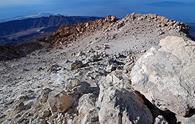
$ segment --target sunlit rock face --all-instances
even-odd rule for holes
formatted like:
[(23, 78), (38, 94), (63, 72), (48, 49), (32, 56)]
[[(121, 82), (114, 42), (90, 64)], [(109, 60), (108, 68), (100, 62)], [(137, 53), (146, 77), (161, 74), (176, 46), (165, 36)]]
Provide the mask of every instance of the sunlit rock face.
[(189, 110), (195, 108), (195, 91), (194, 93), (195, 87), (195, 50), (194, 52), (195, 47), (193, 41), (187, 40), (182, 39), (184, 38), (178, 37), (170, 36), (160, 41), (160, 47), (156, 48), (153, 47), (144, 54), (136, 63), (132, 70), (131, 75), (132, 84), (134, 88), (142, 93), (148, 99), (158, 107), (163, 110), (167, 109), (179, 115), (184, 116), (188, 114)]

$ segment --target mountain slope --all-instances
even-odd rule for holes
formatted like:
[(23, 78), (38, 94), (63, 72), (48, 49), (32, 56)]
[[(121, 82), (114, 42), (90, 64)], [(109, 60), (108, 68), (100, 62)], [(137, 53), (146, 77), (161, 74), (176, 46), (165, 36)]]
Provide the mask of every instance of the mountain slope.
[[(112, 16), (90, 22), (69, 26), (64, 26), (48, 37), (39, 42), (42, 47), (28, 52), (19, 50), (24, 55), (20, 57), (7, 60), (0, 61), (0, 123), (50, 123), (57, 124), (62, 123), (73, 124), (90, 123), (105, 124), (110, 123), (127, 124), (131, 123), (140, 124), (151, 124), (160, 122), (174, 124), (180, 121), (178, 115), (166, 109), (164, 110), (158, 106), (167, 106), (176, 104), (163, 104), (161, 101), (155, 104), (150, 102), (152, 99), (147, 100), (139, 91), (134, 91), (131, 80), (130, 75), (131, 70), (139, 58), (143, 55), (143, 59), (149, 57), (160, 56), (160, 59), (149, 59), (147, 66), (141, 66), (137, 63), (142, 70), (133, 70), (141, 75), (133, 79), (139, 79), (141, 83), (145, 82), (150, 83), (154, 80), (154, 86), (157, 80), (168, 78), (162, 82), (167, 82), (173, 90), (167, 91), (162, 84), (158, 84), (158, 90), (166, 94), (162, 98), (169, 96), (169, 94), (178, 90), (186, 91), (186, 89), (193, 88), (182, 83), (182, 85), (174, 85), (180, 82), (179, 80), (183, 80), (187, 79), (187, 83), (193, 83), (194, 79), (191, 75), (195, 74), (192, 68), (181, 70), (176, 70), (180, 67), (191, 65), (186, 63), (194, 61), (194, 54), (192, 54), (194, 46), (185, 33), (189, 30), (185, 24), (168, 19), (164, 17), (153, 14), (131, 14), (120, 20)], [(182, 39), (175, 47), (174, 38), (165, 42), (158, 42), (162, 39), (170, 35), (178, 36)], [(190, 111), (186, 116), (190, 118), (180, 117), (189, 121), (193, 112)], [(144, 71), (150, 72), (152, 76), (144, 75)], [(183, 94), (176, 92), (177, 97), (182, 98)], [(184, 74), (185, 79), (178, 78), (181, 73)], [(187, 94), (193, 97), (194, 93), (190, 90)], [(182, 57), (180, 53), (187, 54), (187, 59)], [(150, 47), (154, 52), (147, 54)], [(178, 82), (174, 80), (169, 80), (170, 77), (178, 79)], [(157, 73), (155, 73), (164, 70), (168, 73)], [(161, 58), (166, 58), (165, 64)], [(30, 50), (29, 45), (25, 49)], [(159, 93), (154, 95), (159, 97)], [(147, 89), (151, 86), (146, 87), (142, 87)], [(145, 94), (151, 96), (154, 94)], [(32, 46), (32, 49), (37, 47)], [(154, 99), (159, 101), (159, 98)], [(187, 107), (186, 110), (191, 109)], [(174, 89), (175, 87), (180, 89)], [(184, 43), (189, 42), (190, 44)]]

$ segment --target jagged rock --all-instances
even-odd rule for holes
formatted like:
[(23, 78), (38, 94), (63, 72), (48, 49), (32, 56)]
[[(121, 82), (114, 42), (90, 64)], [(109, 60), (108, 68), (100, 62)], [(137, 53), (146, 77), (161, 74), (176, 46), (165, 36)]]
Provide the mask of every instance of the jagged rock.
[(112, 65), (108, 65), (106, 68), (107, 73), (108, 72), (111, 72), (117, 69), (117, 65), (113, 64)]
[(85, 54), (85, 53), (81, 51), (76, 54), (77, 57), (84, 56)]
[(96, 62), (101, 60), (102, 59), (101, 54), (100, 54), (96, 52), (97, 53), (95, 53), (88, 58), (89, 62)]
[(119, 24), (118, 22), (117, 29), (119, 29), (125, 25), (125, 22), (124, 21), (121, 21)]
[(42, 119), (40, 119), (39, 124), (48, 124), (46, 120)]
[(159, 35), (163, 35), (165, 33), (163, 31), (159, 31), (158, 33)]
[(190, 117), (188, 117), (184, 118), (186, 117), (181, 117), (177, 116), (177, 122), (183, 124), (194, 124), (195, 122), (195, 115), (194, 115)]
[(50, 117), (48, 123), (51, 124), (73, 124), (70, 122), (68, 122), (68, 120), (65, 116), (65, 115), (61, 113), (57, 113), (59, 114), (56, 114)]
[(92, 94), (86, 94), (82, 96), (79, 100), (79, 104), (77, 108), (78, 110), (78, 117), (74, 120), (74, 124), (99, 124), (98, 118), (98, 114), (97, 109), (95, 105), (96, 100), (96, 96), (95, 96)]
[(131, 79), (133, 86), (136, 90), (141, 92), (149, 101), (153, 103), (158, 107), (163, 110), (169, 109), (171, 111), (179, 115), (184, 116), (188, 114), (189, 110), (195, 108), (195, 91), (194, 93), (195, 87), (195, 53), (194, 49), (195, 49), (193, 41), (186, 41), (180, 37), (170, 36), (160, 41), (160, 46), (156, 48), (152, 48), (145, 53), (136, 63), (131, 72)]
[(93, 21), (88, 22), (84, 23), (82, 23), (74, 25), (68, 25), (64, 26), (59, 29), (51, 36), (44, 39), (45, 42), (48, 42), (53, 45), (52, 46), (56, 47), (60, 45), (64, 45), (66, 46), (70, 43), (79, 39), (84, 36), (88, 35), (97, 30), (99, 30), (107, 27), (117, 21), (117, 18), (114, 16), (107, 16), (107, 17)]
[(54, 93), (51, 92), (48, 98), (48, 102), (51, 112), (53, 113), (57, 112), (62, 113), (66, 111), (73, 105), (74, 99), (72, 96), (68, 95), (63, 92), (59, 93), (58, 94)]
[(20, 103), (16, 104), (14, 111), (17, 113), (22, 112), (20, 111), (25, 110), (25, 106), (24, 102), (18, 102)]
[(49, 110), (44, 110), (41, 115), (41, 119), (42, 117), (43, 119), (48, 117), (51, 116), (51, 111)]
[(116, 22), (117, 20), (118, 19), (114, 16), (107, 16), (105, 19), (106, 21), (111, 22)]
[(130, 72), (133, 66), (134, 66), (135, 60), (135, 56), (129, 55), (131, 56), (127, 56), (125, 64), (123, 67), (123, 70), (127, 72)]
[(102, 79), (99, 83), (100, 91), (97, 104), (100, 108), (99, 113), (99, 120), (100, 124), (110, 124), (117, 123), (121, 124), (138, 123), (145, 123), (150, 124), (153, 122), (153, 118), (151, 113), (149, 109), (143, 104), (138, 96), (133, 92), (129, 86), (128, 82), (123, 81), (122, 77), (118, 74), (115, 72), (110, 73), (107, 77)]
[(104, 76), (100, 82), (101, 87), (104, 87), (101, 89), (106, 89), (112, 86), (122, 89), (123, 88), (127, 89), (131, 89), (130, 83), (129, 80), (128, 80), (123, 77), (125, 75), (121, 72), (123, 71), (114, 71), (112, 72), (105, 77)]
[(155, 118), (155, 120), (154, 124), (168, 124), (168, 123), (161, 114), (160, 116), (159, 114), (159, 116)]
[[(153, 120), (153, 119), (152, 115), (150, 111), (140, 100), (136, 94), (132, 91), (130, 91), (130, 92), (124, 89), (122, 89), (120, 90), (113, 87), (109, 87), (109, 88), (103, 91), (103, 93), (99, 93), (102, 95), (97, 99), (99, 99), (100, 105), (99, 116), (99, 120), (100, 124), (116, 124), (114, 123), (123, 124), (135, 123), (138, 124), (152, 124)], [(102, 91), (103, 90), (99, 91), (102, 92)]]
[(39, 98), (40, 103), (46, 103), (48, 99), (48, 96), (49, 94), (52, 90), (48, 88), (44, 88), (46, 89), (43, 89)]
[(77, 60), (71, 64), (71, 70), (75, 70), (80, 68), (84, 66), (85, 65), (81, 62), (83, 61), (79, 61)]
[(61, 70), (62, 67), (57, 64), (55, 64), (51, 66), (49, 70), (50, 72), (55, 73), (56, 73)]
[(76, 95), (88, 93), (90, 90), (90, 84), (86, 83), (87, 82), (82, 82), (79, 80), (75, 78), (72, 78), (68, 80), (68, 81), (65, 85), (65, 91), (73, 94)]
[(108, 62), (110, 65), (113, 64), (119, 65), (123, 65), (124, 63), (116, 60), (112, 58), (113, 59), (109, 59)]
[[(109, 49), (110, 49), (110, 46), (107, 44), (104, 45), (104, 50)], [(114, 37), (115, 37), (115, 36), (114, 35)]]

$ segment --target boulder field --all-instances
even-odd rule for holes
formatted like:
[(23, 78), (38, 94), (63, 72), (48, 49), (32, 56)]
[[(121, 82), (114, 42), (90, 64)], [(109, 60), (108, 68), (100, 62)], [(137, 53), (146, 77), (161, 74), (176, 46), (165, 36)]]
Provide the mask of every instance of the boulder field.
[[(107, 17), (107, 18), (73, 26), (66, 26), (62, 27), (51, 36), (40, 41), (41, 48), (36, 47), (27, 53), (20, 48), (20, 52), (10, 52), (11, 48), (6, 48), (2, 47), (2, 53), (0, 61), (0, 123), (5, 124), (195, 124), (195, 42), (186, 36), (187, 28), (185, 24), (168, 19), (164, 17), (153, 14), (135, 14), (133, 13), (119, 20), (112, 16)], [(7, 57), (10, 55), (14, 57)]]

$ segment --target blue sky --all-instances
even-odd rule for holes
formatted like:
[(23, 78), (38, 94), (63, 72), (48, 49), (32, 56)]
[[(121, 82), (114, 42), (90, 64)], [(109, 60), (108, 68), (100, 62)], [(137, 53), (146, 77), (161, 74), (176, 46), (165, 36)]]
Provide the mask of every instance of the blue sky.
[(166, 16), (170, 18), (175, 19), (186, 22), (195, 22), (195, 0), (0, 0), (0, 20), (22, 16), (33, 15), (39, 13), (47, 13), (56, 14), (90, 16), (98, 16), (115, 15), (119, 17), (122, 17), (132, 12), (143, 13), (155, 13)]

